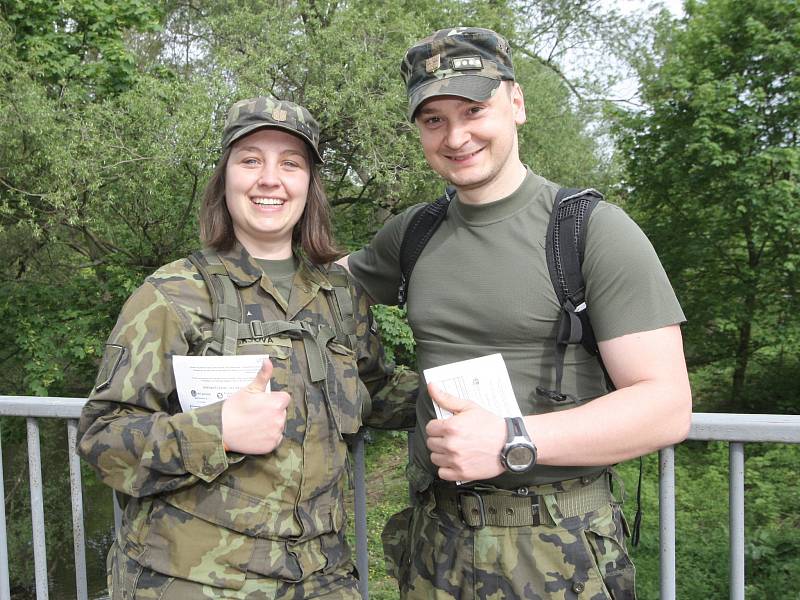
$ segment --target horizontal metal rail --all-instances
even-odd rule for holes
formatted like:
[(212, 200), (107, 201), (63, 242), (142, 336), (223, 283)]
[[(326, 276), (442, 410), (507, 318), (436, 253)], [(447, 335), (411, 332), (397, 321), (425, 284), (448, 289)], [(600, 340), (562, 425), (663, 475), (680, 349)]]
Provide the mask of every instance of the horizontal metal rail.
[[(85, 600), (88, 594), (87, 589), (80, 466), (75, 451), (77, 431), (77, 419), (86, 400), (81, 398), (67, 398), (0, 396), (0, 416), (26, 417), (28, 427), (29, 473), (32, 508), (37, 600), (47, 599), (48, 595), (47, 583), (39, 438), (37, 418), (60, 418), (67, 419), (73, 520), (73, 527), (77, 598)], [(800, 443), (800, 416), (694, 413), (688, 440), (721, 441), (730, 442), (729, 483), (730, 505), (730, 597), (735, 600), (744, 599), (744, 442)], [(675, 481), (674, 446), (660, 450), (659, 472), (660, 476), (661, 600), (675, 600)], [(368, 598), (368, 569), (364, 456), (363, 436), (358, 436), (352, 446), (355, 463), (355, 513), (357, 564), (361, 578), (362, 598)], [(2, 445), (0, 439), (0, 600), (9, 600), (10, 594), (5, 514), (5, 501), (2, 474)], [(120, 518), (115, 505), (115, 522)]]
[[(77, 600), (88, 600), (88, 594), (85, 552), (85, 534), (83, 513), (82, 487), (79, 458), (76, 453), (77, 437), (77, 422), (86, 399), (77, 398), (27, 397), (19, 396), (0, 396), (0, 416), (24, 417), (27, 421), (27, 431), (32, 523), (32, 534), (36, 595), (37, 600), (45, 600), (49, 597), (44, 516), (43, 489), (38, 418), (61, 418), (67, 420), (67, 437), (69, 460), (73, 531), (73, 543)], [(357, 558), (362, 598), (368, 600), (368, 565), (364, 435), (360, 433), (353, 438), (351, 445), (355, 472), (354, 483), (354, 512)], [(7, 534), (5, 518), (5, 499), (2, 475), (2, 445), (0, 444), (0, 550), (0, 600), (10, 600), (10, 577), (8, 565)], [(114, 523), (116, 531), (120, 528), (121, 512), (114, 494)]]
[[(693, 413), (690, 431), (686, 439), (700, 441), (723, 441), (729, 443), (729, 517), (730, 535), (729, 554), (730, 558), (729, 587), (731, 600), (744, 600), (745, 590), (744, 482), (745, 478), (744, 444), (755, 442), (784, 443), (795, 444), (800, 443), (800, 415), (783, 415), (707, 413)], [(660, 493), (659, 498), (660, 532), (660, 600), (676, 600), (675, 535), (675, 478), (674, 447), (667, 447), (659, 452)]]

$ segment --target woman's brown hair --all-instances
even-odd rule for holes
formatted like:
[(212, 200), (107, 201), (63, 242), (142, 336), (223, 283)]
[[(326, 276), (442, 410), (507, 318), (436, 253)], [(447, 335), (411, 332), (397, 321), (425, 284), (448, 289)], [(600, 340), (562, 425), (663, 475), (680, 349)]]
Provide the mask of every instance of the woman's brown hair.
[[(318, 168), (311, 152), (307, 147), (307, 158), (311, 173), (305, 209), (300, 219), (293, 229), (292, 238), (293, 248), (299, 248), (313, 264), (327, 264), (341, 257), (343, 253), (337, 246), (333, 238), (331, 230), (330, 208)], [(232, 147), (228, 146), (222, 154), (205, 188), (200, 211), (200, 239), (204, 245), (220, 252), (228, 251), (234, 246), (236, 239), (232, 219), (225, 199), (225, 174)]]

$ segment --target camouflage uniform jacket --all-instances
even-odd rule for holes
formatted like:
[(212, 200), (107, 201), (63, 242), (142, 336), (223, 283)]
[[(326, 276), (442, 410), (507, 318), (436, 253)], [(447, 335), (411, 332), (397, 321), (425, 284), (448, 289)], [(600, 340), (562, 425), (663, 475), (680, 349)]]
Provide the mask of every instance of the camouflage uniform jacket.
[[(284, 438), (278, 447), (267, 455), (244, 455), (223, 451), (220, 403), (181, 413), (176, 396), (170, 356), (194, 354), (211, 336), (211, 300), (205, 284), (195, 267), (185, 258), (160, 268), (129, 298), (109, 339), (97, 382), (81, 415), (79, 454), (97, 471), (104, 482), (129, 497), (117, 543), (127, 555), (157, 572), (215, 586), (239, 589), (248, 572), (289, 581), (301, 581), (313, 573), (331, 571), (351, 560), (344, 538), (344, 488), (348, 459), (342, 434), (355, 433), (362, 423), (362, 410), (373, 392), (379, 420), (385, 417), (385, 406), (406, 407), (401, 419), (386, 425), (408, 425), (407, 418), (413, 411), (416, 382), (414, 378), (391, 378), (377, 334), (371, 324), (365, 293), (352, 284), (356, 339), (354, 351), (331, 340), (322, 351), (327, 363), (325, 381), (311, 382), (304, 344), (311, 343), (306, 336), (276, 335), (239, 341), (237, 354), (269, 354), (273, 365), (272, 390), (291, 393)], [(301, 261), (287, 306), (255, 261), (239, 246), (219, 255), (241, 297), (248, 319), (298, 321), (333, 326), (329, 270)]]

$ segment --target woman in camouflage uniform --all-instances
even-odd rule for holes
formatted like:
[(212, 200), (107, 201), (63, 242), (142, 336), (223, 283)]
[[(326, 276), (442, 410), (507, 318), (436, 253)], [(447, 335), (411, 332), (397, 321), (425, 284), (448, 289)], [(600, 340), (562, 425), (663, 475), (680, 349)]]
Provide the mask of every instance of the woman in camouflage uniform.
[[(357, 432), (370, 408), (379, 425), (396, 426), (383, 409), (390, 405), (413, 410), (414, 381), (397, 382), (386, 365), (364, 294), (333, 261), (340, 255), (331, 238), (327, 203), (319, 175), (318, 125), (306, 109), (290, 102), (259, 98), (237, 102), (230, 110), (223, 135), (223, 153), (207, 187), (201, 212), (201, 237), (207, 250), (160, 268), (129, 298), (109, 339), (98, 378), (81, 419), (79, 454), (126, 500), (122, 525), (108, 558), (111, 599), (248, 598), (358, 598), (357, 583), (345, 538), (344, 490), (348, 460), (344, 436)], [(254, 381), (224, 401), (182, 412), (177, 401), (171, 356), (210, 354), (269, 354)], [(226, 297), (213, 303), (210, 285)]]

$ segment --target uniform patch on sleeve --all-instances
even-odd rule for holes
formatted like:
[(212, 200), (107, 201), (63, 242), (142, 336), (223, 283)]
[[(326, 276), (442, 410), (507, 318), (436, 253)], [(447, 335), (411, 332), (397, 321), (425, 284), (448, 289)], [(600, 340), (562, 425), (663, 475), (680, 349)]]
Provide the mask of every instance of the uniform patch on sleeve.
[(99, 371), (96, 379), (95, 386), (96, 391), (100, 391), (110, 386), (112, 380), (124, 356), (126, 351), (125, 347), (115, 344), (106, 344), (105, 350)]

